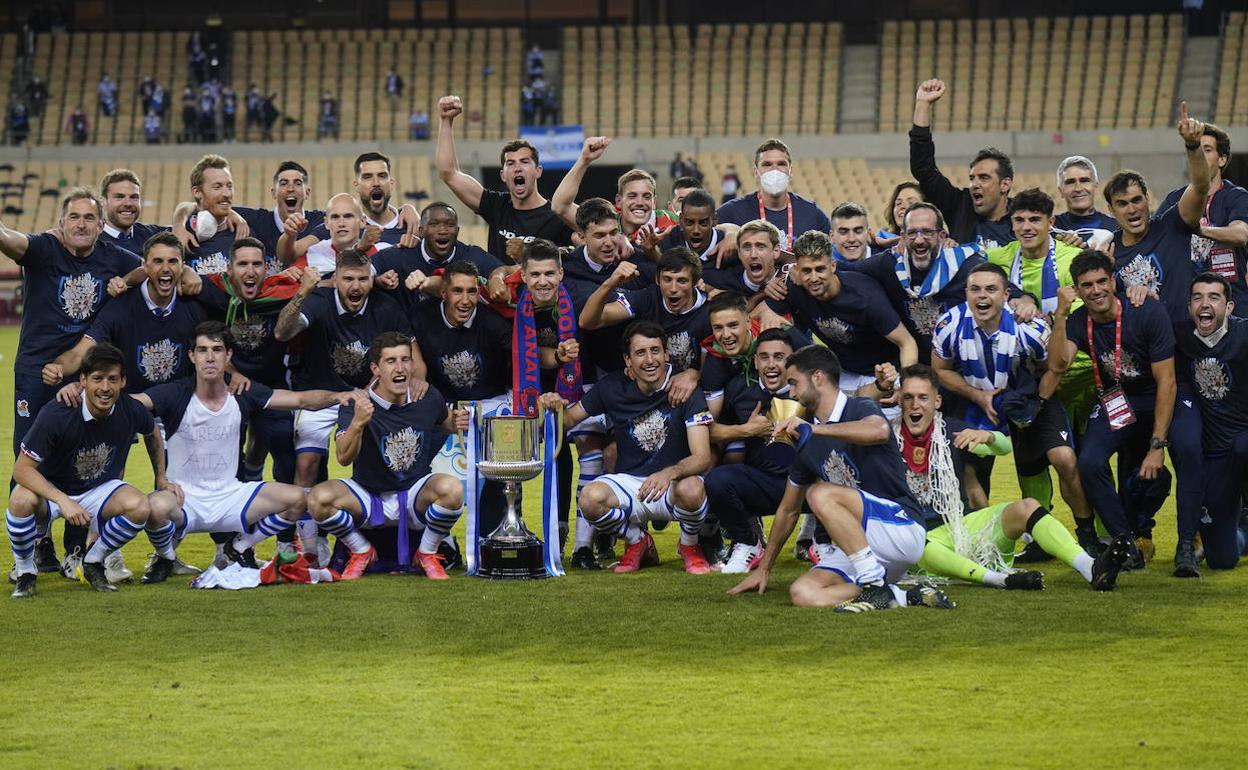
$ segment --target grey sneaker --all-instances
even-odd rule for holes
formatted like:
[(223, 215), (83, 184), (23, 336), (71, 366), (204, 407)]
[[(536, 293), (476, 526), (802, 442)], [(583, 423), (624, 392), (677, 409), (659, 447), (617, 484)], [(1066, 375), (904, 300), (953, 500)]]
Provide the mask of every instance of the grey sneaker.
[(113, 584), (129, 582), (133, 579), (133, 572), (128, 569), (125, 564), (121, 551), (114, 551), (105, 558), (104, 563), (106, 577), (109, 582)]

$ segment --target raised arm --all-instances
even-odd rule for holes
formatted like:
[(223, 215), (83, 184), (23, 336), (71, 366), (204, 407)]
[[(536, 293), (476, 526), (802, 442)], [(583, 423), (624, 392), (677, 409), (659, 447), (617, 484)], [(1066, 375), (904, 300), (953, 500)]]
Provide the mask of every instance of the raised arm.
[(21, 262), (29, 246), (29, 239), (26, 234), (12, 229), (0, 222), (0, 252), (17, 262)]
[(336, 434), (335, 441), (336, 460), (343, 466), (350, 466), (357, 457), (361, 447), (363, 432), (373, 416), (374, 407), (369, 396), (365, 393), (354, 393), (353, 398), (355, 403), (352, 421), (347, 427)]
[(313, 234), (301, 239), (297, 236), (307, 225), (307, 219), (300, 213), (296, 212), (290, 215), (283, 224), (283, 231), (277, 242), (276, 256), (280, 264), (284, 267), (289, 265), (300, 257), (307, 253), (307, 249), (319, 240)]
[(75, 346), (59, 355), (53, 362), (44, 366), (42, 372), (42, 378), (45, 385), (55, 385), (60, 383), (66, 376), (76, 374), (79, 370), (83, 356), (97, 344), (93, 338), (84, 334)]
[(602, 156), (611, 141), (610, 137), (599, 136), (586, 138), (580, 155), (573, 166), (560, 182), (551, 199), (552, 210), (573, 230), (577, 229), (576, 216), (578, 208), (575, 199), (590, 164)]
[(1179, 215), (1188, 226), (1194, 230), (1199, 228), (1209, 190), (1210, 174), (1208, 163), (1201, 148), (1200, 141), (1204, 131), (1204, 123), (1188, 116), (1187, 101), (1182, 101), (1180, 107), (1179, 135), (1183, 138), (1187, 155), (1189, 182), (1177, 204)]
[(893, 330), (886, 335), (887, 339), (898, 347), (900, 364), (903, 368), (918, 363), (918, 347), (916, 341), (903, 324), (899, 323)]
[(462, 100), (457, 96), (449, 95), (441, 98), (438, 103), (440, 123), (436, 146), (435, 161), (439, 177), (461, 202), (478, 212), (484, 190), (482, 184), (476, 179), (462, 172), (459, 168), (453, 137), (453, 121), (463, 110)]
[(300, 287), (298, 291), (280, 312), (274, 328), (274, 337), (280, 342), (286, 342), (295, 337), (307, 327), (307, 322), (301, 314), (301, 309), (307, 297), (316, 286), (320, 279), (319, 271), (310, 267), (305, 270), (300, 278)]
[(631, 282), (639, 272), (637, 266), (630, 262), (619, 262), (610, 277), (594, 291), (586, 301), (578, 319), (580, 328), (590, 330), (623, 322), (631, 316), (629, 310), (618, 302), (612, 301), (619, 287)]
[(1069, 317), (1070, 309), (1076, 295), (1075, 289), (1072, 285), (1058, 288), (1058, 305), (1056, 310), (1050, 338), (1047, 345), (1048, 363), (1048, 369), (1059, 375), (1064, 374), (1077, 354), (1078, 350), (1077, 345), (1068, 338), (1066, 332), (1066, 323)]
[(948, 220), (959, 203), (961, 193), (939, 169), (935, 157), (935, 148), (930, 128), (932, 105), (946, 93), (946, 84), (938, 79), (931, 79), (921, 83), (916, 93), (913, 128), (910, 132), (910, 166), (912, 175), (919, 183), (925, 199), (937, 206)]

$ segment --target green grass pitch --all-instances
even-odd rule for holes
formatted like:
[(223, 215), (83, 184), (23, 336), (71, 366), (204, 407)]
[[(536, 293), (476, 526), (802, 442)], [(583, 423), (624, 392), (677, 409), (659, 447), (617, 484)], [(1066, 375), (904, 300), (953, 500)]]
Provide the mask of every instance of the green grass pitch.
[[(199, 768), (286, 767), (454, 768), (591, 767), (1232, 767), (1243, 761), (1247, 570), (1180, 582), (1170, 577), (1174, 512), (1171, 504), (1160, 515), (1158, 560), (1142, 573), (1125, 574), (1116, 593), (1096, 594), (1057, 561), (1043, 566), (1050, 588), (1039, 594), (1015, 594), (962, 584), (948, 587), (960, 607), (953, 612), (913, 609), (850, 617), (790, 607), (786, 588), (803, 568), (788, 553), (765, 596), (727, 597), (731, 576), (686, 576), (675, 556), (675, 527), (657, 536), (664, 564), (636, 575), (582, 574), (537, 583), (493, 583), (457, 575), (436, 585), (416, 577), (374, 577), (342, 585), (281, 586), (237, 593), (189, 590), (186, 578), (103, 596), (54, 575), (42, 575), (34, 601), (0, 600), (0, 767)], [(13, 377), (1, 379), (5, 477), (9, 472)], [(140, 444), (131, 455), (128, 480), (150, 490), (151, 472)], [(204, 566), (212, 549), (207, 537), (195, 536), (181, 548), (184, 559)], [(1, 368), (11, 370), (18, 329), (0, 328)], [(1002, 495), (1016, 489), (1009, 462), (1002, 462), (994, 488)], [(149, 544), (136, 540), (125, 551), (131, 569), (141, 569)]]

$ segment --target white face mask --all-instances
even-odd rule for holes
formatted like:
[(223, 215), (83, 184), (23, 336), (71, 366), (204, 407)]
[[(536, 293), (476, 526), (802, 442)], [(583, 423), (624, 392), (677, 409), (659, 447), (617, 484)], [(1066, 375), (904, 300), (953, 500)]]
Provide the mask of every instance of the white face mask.
[(773, 169), (763, 173), (760, 177), (760, 183), (764, 192), (770, 195), (778, 195), (787, 191), (790, 179), (789, 174), (784, 171), (777, 169)]

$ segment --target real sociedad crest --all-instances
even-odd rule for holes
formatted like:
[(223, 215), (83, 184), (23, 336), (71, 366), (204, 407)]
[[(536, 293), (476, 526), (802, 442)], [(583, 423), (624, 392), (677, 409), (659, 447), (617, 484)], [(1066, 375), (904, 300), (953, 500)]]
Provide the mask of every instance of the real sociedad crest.
[(855, 489), (859, 486), (856, 470), (843, 454), (837, 451), (831, 451), (822, 467), (824, 479), (830, 483)]
[(237, 321), (231, 328), (232, 333), (236, 347), (244, 350), (253, 351), (259, 349), (266, 336), (266, 322), (262, 319), (248, 319), (241, 321)]
[(817, 320), (817, 325), (822, 334), (828, 341), (841, 344), (850, 344), (853, 340), (853, 330), (849, 324), (838, 318), (832, 317), (824, 317)]
[(481, 373), (481, 367), (478, 357), (470, 351), (464, 350), (451, 355), (441, 356), (440, 363), (443, 371), (449, 382), (456, 387), (466, 389), (476, 385)]
[(1199, 265), (1203, 265), (1207, 263), (1215, 244), (1212, 240), (1199, 235), (1193, 234), (1190, 240), (1192, 262)]
[(918, 332), (924, 335), (931, 335), (935, 328), (937, 321), (941, 318), (942, 312), (937, 302), (932, 297), (917, 297), (908, 299), (908, 311), (912, 322)]
[(1118, 276), (1124, 287), (1139, 286), (1144, 286), (1154, 292), (1160, 291), (1164, 277), (1164, 273), (1155, 255), (1138, 255), (1118, 270)]
[(1206, 357), (1195, 362), (1193, 366), (1193, 376), (1202, 396), (1211, 401), (1220, 401), (1228, 394), (1230, 383), (1230, 375), (1220, 360), (1213, 357)]
[(674, 369), (682, 370), (687, 369), (692, 365), (694, 350), (691, 338), (687, 331), (682, 331), (668, 337), (666, 341), (666, 347), (670, 363)]
[(168, 339), (165, 339), (155, 343), (139, 345), (137, 352), (139, 370), (148, 381), (154, 383), (160, 383), (168, 381), (173, 377), (179, 367), (182, 353), (182, 346)]
[(225, 254), (218, 252), (193, 259), (192, 264), (196, 272), (200, 275), (208, 275), (226, 273), (228, 266), (228, 259)]
[(383, 456), (388, 467), (396, 473), (403, 473), (410, 469), (420, 457), (423, 443), (423, 438), (422, 434), (407, 426), (403, 430), (385, 435), (383, 446)]
[(109, 464), (114, 450), (106, 444), (102, 443), (90, 449), (79, 449), (75, 456), (74, 466), (77, 477), (82, 481), (90, 481), (101, 476)]
[(336, 343), (332, 345), (330, 353), (331, 361), (335, 373), (344, 377), (354, 376), (360, 373), (367, 358), (369, 348), (361, 342), (357, 340), (345, 345)]
[[(1121, 354), (1121, 381), (1132, 381), (1138, 379), (1141, 375), (1140, 367), (1134, 356), (1124, 349)], [(1113, 376), (1116, 362), (1114, 351), (1105, 351), (1099, 357), (1102, 372), (1111, 377)]]
[(655, 409), (633, 420), (630, 431), (635, 441), (642, 450), (648, 453), (654, 453), (663, 447), (667, 438), (667, 419), (662, 411)]
[(70, 318), (77, 321), (85, 321), (93, 315), (99, 305), (103, 295), (103, 282), (96, 279), (89, 273), (62, 277), (59, 282), (59, 298), (63, 312)]

